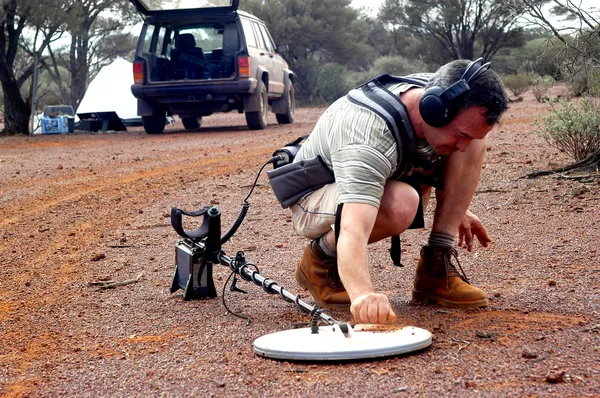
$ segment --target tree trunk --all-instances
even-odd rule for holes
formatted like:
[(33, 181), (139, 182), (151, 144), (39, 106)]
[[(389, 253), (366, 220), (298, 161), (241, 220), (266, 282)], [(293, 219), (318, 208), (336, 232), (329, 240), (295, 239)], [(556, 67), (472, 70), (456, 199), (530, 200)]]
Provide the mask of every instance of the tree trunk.
[(4, 94), (4, 110), (5, 122), (4, 132), (8, 134), (29, 134), (29, 123), (31, 108), (29, 104), (22, 97), (17, 86), (16, 82), (9, 82), (8, 84), (2, 83), (2, 87)]

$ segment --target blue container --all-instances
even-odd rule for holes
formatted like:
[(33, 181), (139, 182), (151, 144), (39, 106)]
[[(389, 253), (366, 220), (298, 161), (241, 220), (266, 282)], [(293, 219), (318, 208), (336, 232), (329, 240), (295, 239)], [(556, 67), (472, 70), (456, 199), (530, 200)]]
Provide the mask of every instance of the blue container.
[(41, 120), (42, 130), (42, 134), (52, 134), (69, 133), (69, 127), (68, 118), (66, 115), (62, 115), (55, 118), (47, 117), (42, 117)]

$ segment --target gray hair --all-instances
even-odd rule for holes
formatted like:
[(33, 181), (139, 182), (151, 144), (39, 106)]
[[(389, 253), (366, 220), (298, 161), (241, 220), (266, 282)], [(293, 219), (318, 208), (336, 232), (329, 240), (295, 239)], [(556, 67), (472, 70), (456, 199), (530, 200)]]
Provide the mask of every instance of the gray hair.
[[(497, 123), (500, 117), (508, 108), (508, 97), (501, 78), (498, 74), (489, 69), (469, 82), (470, 90), (458, 99), (457, 108), (457, 112), (465, 108), (476, 106), (482, 106), (486, 108), (486, 116), (488, 125), (492, 125)], [(444, 89), (449, 87), (460, 79), (471, 60), (455, 60), (441, 67), (435, 74), (428, 83), (426, 87), (438, 86)]]

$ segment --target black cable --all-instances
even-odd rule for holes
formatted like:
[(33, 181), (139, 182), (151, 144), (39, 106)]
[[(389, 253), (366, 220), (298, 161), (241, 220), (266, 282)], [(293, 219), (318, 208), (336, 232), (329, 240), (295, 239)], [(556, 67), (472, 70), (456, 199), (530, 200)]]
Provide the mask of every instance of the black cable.
[[(232, 311), (227, 305), (225, 299), (226, 291), (225, 289), (229, 282), (232, 276), (239, 273), (239, 270), (245, 266), (250, 266), (254, 267), (255, 271), (260, 274), (259, 269), (256, 264), (252, 263), (244, 263), (238, 264), (232, 267), (231, 272), (223, 286), (222, 293), (222, 302), (227, 311), (233, 315), (239, 318), (246, 320), (246, 326), (248, 326), (252, 320), (251, 317)], [(231, 260), (234, 261), (236, 260)]]
[(269, 164), (270, 164), (282, 159), (278, 156), (274, 156), (264, 163), (260, 168), (253, 184), (250, 191), (247, 196), (244, 200), (244, 203), (247, 203), (248, 200), (256, 186), (261, 173), (262, 173), (263, 169)]

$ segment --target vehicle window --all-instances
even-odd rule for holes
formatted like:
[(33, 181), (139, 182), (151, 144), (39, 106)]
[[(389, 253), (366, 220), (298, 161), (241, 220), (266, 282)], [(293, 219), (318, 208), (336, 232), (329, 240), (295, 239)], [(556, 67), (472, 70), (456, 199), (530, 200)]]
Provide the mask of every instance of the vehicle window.
[(214, 49), (219, 49), (223, 48), (223, 41), (224, 25), (218, 23), (216, 24), (204, 25), (183, 29), (179, 31), (179, 36), (186, 34), (192, 34), (195, 40), (195, 48), (201, 48), (206, 53), (211, 51)]
[(145, 53), (149, 53), (151, 52), (152, 40), (154, 33), (155, 29), (155, 25), (147, 25), (145, 35), (144, 34), (143, 51)]
[(274, 47), (272, 43), (271, 39), (264, 25), (260, 25), (260, 29), (266, 45), (266, 49), (271, 53), (273, 52)]
[(257, 48), (258, 46), (255, 35), (254, 35), (251, 22), (249, 20), (243, 19), (242, 18), (242, 23), (247, 45), (252, 47)]
[[(157, 55), (164, 55), (166, 51), (168, 44), (165, 40), (166, 33), (167, 29), (166, 27), (161, 27), (159, 30), (157, 44)], [(158, 51), (158, 48), (160, 48), (160, 51)]]
[(262, 49), (267, 49), (266, 45), (261, 33), (260, 34), (260, 29), (258, 23), (254, 22), (252, 22), (253, 27), (257, 38), (258, 38), (258, 47)]

